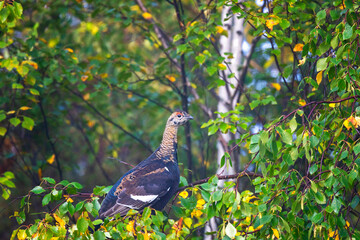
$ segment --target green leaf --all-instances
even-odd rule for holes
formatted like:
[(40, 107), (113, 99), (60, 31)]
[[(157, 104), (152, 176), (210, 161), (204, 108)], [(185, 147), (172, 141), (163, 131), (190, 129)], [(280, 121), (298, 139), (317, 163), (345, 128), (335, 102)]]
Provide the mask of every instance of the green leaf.
[[(290, 156), (293, 161), (296, 161), (298, 157), (298, 151), (297, 147), (294, 147), (290, 152)], [(290, 165), (292, 164), (287, 163)]]
[(45, 195), (42, 200), (42, 206), (44, 206), (48, 204), (50, 202), (51, 198), (51, 193), (49, 193)]
[(13, 2), (14, 7), (16, 16), (18, 17), (16, 18), (20, 18), (22, 16), (23, 12), (23, 8), (21, 4), (17, 2)]
[(68, 211), (68, 204), (69, 204), (67, 201), (63, 203), (59, 208), (60, 213), (61, 215), (65, 215)]
[(15, 178), (15, 176), (12, 172), (8, 171), (4, 173), (4, 175), (7, 179), (11, 179)]
[(182, 176), (180, 176), (180, 180), (179, 187), (188, 186), (188, 183), (186, 178)]
[(32, 131), (33, 127), (34, 127), (34, 123), (33, 119), (24, 116), (23, 118), (22, 127), (28, 130)]
[(176, 34), (173, 39), (173, 42), (175, 42), (181, 39), (182, 38), (182, 34), (180, 33), (178, 34)]
[(3, 182), (4, 185), (10, 188), (15, 188), (16, 187), (14, 183), (11, 181), (7, 179)]
[(318, 165), (316, 164), (314, 164), (310, 167), (309, 172), (311, 175), (315, 173), (318, 169)]
[(353, 34), (353, 30), (351, 26), (347, 23), (346, 23), (344, 32), (343, 33), (343, 40), (346, 40), (351, 38)]
[(213, 124), (215, 125), (210, 126), (208, 130), (208, 136), (215, 134), (218, 130), (218, 125), (217, 125)]
[(30, 88), (29, 90), (31, 94), (36, 96), (40, 95), (39, 91), (33, 88)]
[(339, 39), (337, 34), (331, 41), (330, 43), (332, 48), (335, 49), (336, 49), (337, 45), (338, 47), (338, 44), (339, 40), (338, 42)]
[(143, 212), (142, 215), (142, 219), (145, 220), (146, 220), (150, 217), (151, 213), (151, 209), (147, 207), (146, 207)]
[(338, 214), (342, 204), (341, 204), (340, 200), (338, 200), (335, 196), (332, 202), (331, 207), (334, 211), (337, 215)]
[(324, 10), (322, 10), (318, 12), (316, 16), (316, 17), (318, 21), (324, 19), (325, 19), (326, 15), (326, 11)]
[(92, 212), (93, 208), (93, 204), (89, 202), (88, 201), (85, 205), (85, 209), (89, 212)]
[(318, 191), (316, 183), (313, 181), (311, 181), (311, 189), (316, 193)]
[(72, 203), (69, 202), (68, 205), (68, 210), (71, 215), (72, 216), (73, 216), (75, 212), (75, 208), (72, 204)]
[(4, 113), (0, 113), (0, 121), (4, 121), (2, 120), (6, 119), (6, 115)]
[(10, 197), (11, 191), (9, 189), (5, 188), (3, 188), (2, 191), (2, 197), (6, 200)]
[(213, 200), (216, 201), (216, 202), (221, 200), (222, 198), (223, 192), (221, 190), (217, 190), (213, 195)]
[(204, 56), (206, 55), (200, 54), (194, 58), (197, 60), (197, 63), (198, 61), (201, 66), (205, 61), (206, 57)]
[(262, 205), (258, 205), (258, 208), (259, 212), (263, 212), (267, 210), (267, 208), (266, 204), (260, 204)]
[(83, 187), (80, 183), (76, 182), (72, 182), (71, 185), (72, 185), (77, 189), (82, 189)]
[(12, 125), (16, 127), (17, 126), (21, 123), (20, 119), (19, 119), (15, 117), (13, 118), (12, 118), (9, 120)]
[(210, 76), (214, 75), (217, 71), (217, 68), (212, 66), (211, 66), (207, 68), (206, 69), (209, 75)]
[(7, 130), (6, 128), (2, 127), (0, 127), (0, 136), (4, 136), (6, 134)]
[(317, 66), (316, 64), (317, 68), (317, 72), (319, 72), (325, 70), (327, 67), (327, 58), (322, 58), (317, 61)]
[(75, 209), (76, 212), (80, 211), (83, 207), (84, 206), (84, 202), (83, 201), (78, 203), (77, 202)]
[(79, 232), (84, 233), (88, 228), (89, 224), (87, 220), (84, 218), (82, 217), (78, 219), (77, 224), (76, 224), (79, 231)]
[(311, 221), (316, 224), (322, 219), (323, 215), (320, 211), (320, 213), (316, 213), (316, 211), (311, 218)]
[(41, 178), (49, 183), (54, 184), (57, 182), (52, 178), (48, 177), (46, 177)]
[(352, 200), (350, 204), (351, 208), (355, 209), (358, 205), (360, 201), (360, 198), (357, 196), (355, 196)]
[(40, 194), (46, 191), (40, 186), (37, 186), (35, 187), (30, 191), (36, 194)]
[(1, 9), (0, 14), (0, 20), (3, 24), (5, 22), (10, 13), (10, 11), (8, 7), (4, 7), (6, 8)]
[(291, 134), (292, 133), (297, 129), (297, 124), (296, 117), (293, 117), (291, 121), (289, 122), (289, 126), (291, 130)]
[(356, 144), (353, 148), (353, 150), (356, 155), (360, 153), (360, 143)]
[(235, 227), (229, 222), (226, 227), (225, 230), (226, 235), (230, 238), (232, 239), (235, 238), (237, 231)]
[(322, 192), (318, 191), (315, 195), (315, 199), (318, 204), (326, 204), (326, 197)]
[(94, 234), (94, 239), (97, 240), (105, 240), (105, 236), (104, 232), (100, 231), (96, 231)]

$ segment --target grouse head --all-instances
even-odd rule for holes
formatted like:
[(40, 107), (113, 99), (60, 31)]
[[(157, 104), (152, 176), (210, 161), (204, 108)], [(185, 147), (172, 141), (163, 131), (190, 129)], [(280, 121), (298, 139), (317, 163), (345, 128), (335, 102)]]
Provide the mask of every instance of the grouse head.
[(177, 111), (171, 114), (167, 122), (167, 125), (176, 126), (185, 125), (189, 120), (193, 119), (193, 117), (184, 111), (180, 111), (182, 110), (178, 111)]

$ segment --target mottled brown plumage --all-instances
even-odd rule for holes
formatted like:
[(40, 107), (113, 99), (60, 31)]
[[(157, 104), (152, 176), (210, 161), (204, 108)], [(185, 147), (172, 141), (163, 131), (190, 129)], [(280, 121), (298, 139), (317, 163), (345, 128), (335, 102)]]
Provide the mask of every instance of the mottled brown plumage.
[(117, 214), (124, 216), (131, 209), (142, 211), (145, 207), (150, 206), (160, 211), (167, 203), (176, 191), (178, 187), (180, 176), (179, 169), (177, 163), (177, 134), (178, 126), (183, 125), (192, 118), (189, 114), (183, 111), (177, 111), (170, 116), (167, 122), (160, 147), (150, 156), (128, 172), (113, 186), (102, 203), (99, 213), (99, 218), (111, 217)]

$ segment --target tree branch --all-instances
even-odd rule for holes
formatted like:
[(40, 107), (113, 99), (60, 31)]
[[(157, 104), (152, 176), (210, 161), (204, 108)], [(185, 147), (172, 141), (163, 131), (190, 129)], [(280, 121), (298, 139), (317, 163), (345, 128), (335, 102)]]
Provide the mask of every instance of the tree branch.
[(64, 86), (65, 88), (73, 94), (78, 97), (84, 102), (98, 115), (106, 121), (110, 123), (122, 131), (127, 135), (134, 139), (144, 146), (144, 148), (150, 152), (151, 153), (153, 152), (152, 148), (145, 142), (141, 139), (129, 132), (122, 127), (118, 124), (113, 121), (109, 118), (104, 115), (94, 106), (83, 98), (80, 94), (75, 92), (66, 86)]
[(39, 105), (43, 118), (45, 130), (45, 133), (48, 141), (55, 156), (56, 164), (57, 162), (57, 167), (60, 179), (61, 180), (63, 180), (63, 176), (61, 167), (59, 158), (54, 144), (51, 140), (48, 127), (47, 118), (44, 111), (42, 103), (42, 99), (40, 97), (39, 101), (38, 105)]

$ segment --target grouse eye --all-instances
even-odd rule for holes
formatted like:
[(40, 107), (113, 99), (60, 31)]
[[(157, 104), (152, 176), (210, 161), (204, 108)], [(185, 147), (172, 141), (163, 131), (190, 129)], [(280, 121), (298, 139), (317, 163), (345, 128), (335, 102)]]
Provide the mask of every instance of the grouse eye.
[(179, 118), (182, 116), (180, 114), (176, 116)]

